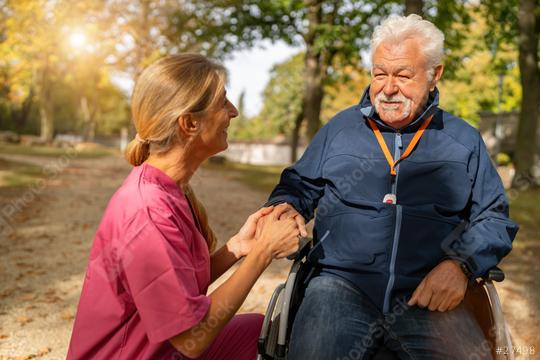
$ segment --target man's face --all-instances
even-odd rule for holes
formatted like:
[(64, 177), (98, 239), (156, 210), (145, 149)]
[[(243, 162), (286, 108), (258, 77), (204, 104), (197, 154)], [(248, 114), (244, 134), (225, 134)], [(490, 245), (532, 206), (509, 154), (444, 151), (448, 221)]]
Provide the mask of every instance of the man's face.
[(430, 90), (434, 89), (437, 81), (442, 74), (442, 65), (435, 68), (434, 79), (428, 79), (427, 66), (427, 61), (419, 45), (419, 39), (408, 39), (400, 43), (383, 42), (374, 50), (370, 93), (370, 97), (380, 118), (389, 125), (397, 129), (404, 127), (414, 120), (427, 102)]

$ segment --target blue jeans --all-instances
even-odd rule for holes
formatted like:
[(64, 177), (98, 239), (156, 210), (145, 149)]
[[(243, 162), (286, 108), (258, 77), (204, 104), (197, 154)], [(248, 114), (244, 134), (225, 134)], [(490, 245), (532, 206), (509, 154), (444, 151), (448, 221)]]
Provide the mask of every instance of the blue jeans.
[(346, 360), (369, 359), (383, 346), (391, 351), (400, 359), (491, 359), (489, 345), (476, 321), (462, 305), (451, 311), (445, 312), (434, 312), (414, 306), (409, 308), (405, 300), (396, 304), (388, 314), (384, 314), (362, 293), (345, 280), (329, 275), (314, 277), (308, 285), (304, 299), (298, 311), (292, 330), (288, 360), (316, 359), (325, 360)]

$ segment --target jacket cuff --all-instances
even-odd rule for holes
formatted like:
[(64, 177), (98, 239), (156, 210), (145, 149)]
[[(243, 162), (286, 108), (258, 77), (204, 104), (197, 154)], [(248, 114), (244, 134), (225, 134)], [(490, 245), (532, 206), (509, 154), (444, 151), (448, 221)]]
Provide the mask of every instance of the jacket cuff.
[(454, 260), (458, 262), (462, 271), (465, 275), (469, 281), (474, 281), (477, 277), (471, 270), (470, 265), (468, 265), (467, 261), (464, 260), (455, 256), (445, 256), (441, 261), (441, 262), (447, 260)]
[(292, 198), (287, 196), (278, 196), (268, 200), (263, 206), (265, 207), (270, 206), (277, 205), (282, 203), (286, 203), (292, 206), (304, 219), (307, 223), (307, 219), (306, 215), (298, 205), (296, 200)]

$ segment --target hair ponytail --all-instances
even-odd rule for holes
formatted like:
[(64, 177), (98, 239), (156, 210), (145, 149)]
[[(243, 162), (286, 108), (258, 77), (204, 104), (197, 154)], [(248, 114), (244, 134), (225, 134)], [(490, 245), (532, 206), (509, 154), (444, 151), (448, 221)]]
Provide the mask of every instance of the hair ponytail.
[(138, 166), (142, 164), (148, 158), (150, 154), (149, 147), (149, 143), (145, 142), (141, 142), (137, 139), (133, 139), (126, 147), (124, 155), (126, 159), (130, 164), (134, 166)]

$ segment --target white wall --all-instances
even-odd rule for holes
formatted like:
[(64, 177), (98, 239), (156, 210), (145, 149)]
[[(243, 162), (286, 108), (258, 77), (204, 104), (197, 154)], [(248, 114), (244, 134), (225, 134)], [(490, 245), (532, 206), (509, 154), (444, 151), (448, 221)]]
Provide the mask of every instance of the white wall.
[[(258, 143), (235, 143), (233, 142), (229, 144), (228, 149), (222, 154), (227, 160), (255, 165), (290, 165), (290, 145), (284, 144)], [(302, 155), (306, 147), (298, 147), (298, 158)]]

